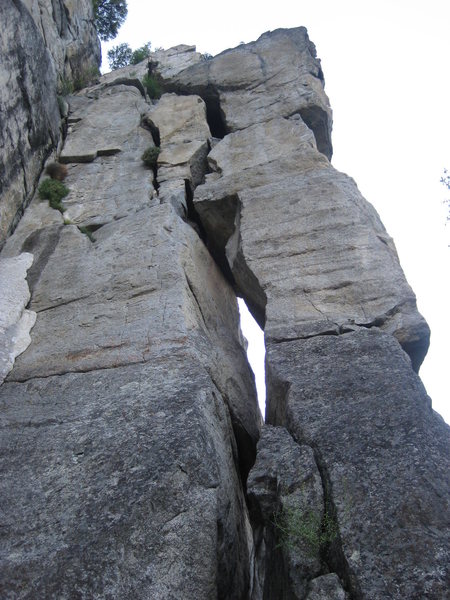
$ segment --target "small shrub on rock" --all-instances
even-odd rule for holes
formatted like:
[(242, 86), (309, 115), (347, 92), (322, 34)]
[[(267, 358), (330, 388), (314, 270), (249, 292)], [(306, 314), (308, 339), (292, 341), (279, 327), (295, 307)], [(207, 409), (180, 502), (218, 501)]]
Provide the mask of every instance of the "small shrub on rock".
[(147, 92), (148, 96), (152, 99), (157, 99), (161, 97), (162, 92), (161, 87), (157, 79), (151, 75), (147, 74), (143, 76), (142, 82)]
[(161, 151), (159, 147), (154, 146), (146, 149), (142, 155), (141, 158), (145, 165), (153, 169), (156, 167), (158, 157)]
[(69, 189), (60, 181), (53, 179), (45, 179), (40, 185), (38, 189), (39, 197), (48, 201), (51, 208), (59, 210), (62, 214), (65, 210), (61, 202), (64, 197), (68, 195)]
[(338, 535), (338, 529), (337, 524), (333, 518), (326, 512), (321, 519), (319, 514), (311, 510), (302, 510), (296, 507), (285, 507), (281, 513), (274, 515), (274, 524), (277, 530), (280, 541), (279, 545), (293, 552), (301, 552), (303, 547), (310, 556), (316, 556), (323, 546), (330, 544)]

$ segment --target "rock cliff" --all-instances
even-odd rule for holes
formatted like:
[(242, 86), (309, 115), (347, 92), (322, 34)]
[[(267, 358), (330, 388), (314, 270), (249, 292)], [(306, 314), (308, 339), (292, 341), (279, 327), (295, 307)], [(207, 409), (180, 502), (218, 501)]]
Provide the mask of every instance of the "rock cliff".
[(2, 25), (2, 33), (0, 39), (0, 100), (1, 112), (0, 143), (2, 150), (0, 157), (0, 247), (4, 242), (6, 237), (14, 228), (35, 190), (36, 181), (49, 154), (57, 147), (60, 137), (60, 110), (63, 104), (62, 94), (77, 86), (81, 87), (98, 69), (101, 60), (100, 47), (93, 21), (92, 0), (4, 0), (0, 5), (0, 18)]
[[(417, 373), (428, 347), (429, 332), (399, 265), (395, 247), (372, 206), (363, 199), (353, 180), (331, 167), (331, 116), (321, 65), (304, 28), (264, 33), (259, 40), (205, 60), (188, 45), (157, 52), (146, 62), (105, 75), (99, 83), (70, 96), (65, 138), (57, 153), (68, 170), (63, 215), (35, 196), (0, 255), (0, 271), (10, 284), (4, 298), (2, 373), (6, 378), (0, 388), (2, 544), (0, 554), (0, 585), (6, 598), (72, 598), (280, 600), (442, 599), (448, 588), (449, 541), (448, 536), (449, 430), (432, 408)], [(236, 294), (243, 297), (265, 332), (267, 408), (263, 425), (239, 327)], [(164, 92), (159, 100), (149, 100), (140, 78), (149, 70)], [(57, 136), (39, 146), (42, 157), (57, 145)], [(140, 158), (148, 149), (157, 159), (149, 167)]]

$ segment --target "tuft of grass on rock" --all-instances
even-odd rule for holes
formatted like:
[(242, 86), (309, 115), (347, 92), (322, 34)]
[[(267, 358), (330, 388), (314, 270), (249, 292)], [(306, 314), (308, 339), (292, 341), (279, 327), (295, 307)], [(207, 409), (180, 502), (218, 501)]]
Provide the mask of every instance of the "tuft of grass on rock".
[(277, 530), (280, 541), (278, 547), (283, 547), (292, 552), (301, 552), (303, 547), (310, 556), (316, 556), (323, 547), (334, 541), (338, 534), (338, 529), (336, 521), (326, 512), (322, 517), (316, 512), (311, 510), (302, 510), (296, 507), (285, 507), (280, 514), (274, 514), (274, 524)]
[(153, 169), (156, 168), (157, 162), (158, 157), (161, 151), (159, 147), (155, 146), (146, 149), (141, 157), (142, 160), (146, 166)]
[(38, 188), (39, 198), (48, 200), (48, 201), (51, 208), (58, 210), (62, 213), (66, 210), (65, 209), (61, 202), (64, 197), (67, 196), (70, 190), (61, 182), (57, 180), (48, 178), (43, 181)]
[(158, 99), (161, 97), (162, 91), (161, 87), (157, 79), (153, 76), (149, 74), (145, 74), (142, 80), (143, 85), (147, 92), (148, 96), (152, 99)]

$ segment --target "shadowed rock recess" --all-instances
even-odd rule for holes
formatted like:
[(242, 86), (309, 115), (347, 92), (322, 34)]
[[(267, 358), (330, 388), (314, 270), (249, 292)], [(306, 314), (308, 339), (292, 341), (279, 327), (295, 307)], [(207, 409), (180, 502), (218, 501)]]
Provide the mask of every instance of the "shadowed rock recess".
[[(444, 598), (448, 588), (449, 540), (449, 431), (432, 407), (417, 373), (428, 347), (429, 331), (400, 268), (395, 248), (373, 207), (363, 199), (352, 179), (331, 167), (331, 114), (321, 66), (305, 28), (267, 32), (255, 41), (206, 60), (189, 45), (153, 52), (149, 62), (111, 72), (94, 85), (67, 97), (68, 115), (48, 138), (48, 116), (56, 99), (54, 86), (33, 96), (33, 119), (47, 134), (22, 155), (21, 169), (32, 178), (25, 188), (15, 187), (17, 207), (31, 189), (32, 201), (0, 254), (0, 273), (6, 283), (0, 291), (3, 383), (0, 387), (0, 588), (4, 599), (245, 600), (364, 600)], [(242, 296), (266, 333), (267, 424), (263, 424), (239, 323), (236, 295)], [(44, 161), (53, 149), (68, 171), (62, 214), (34, 195)], [(60, 52), (48, 50), (36, 15), (17, 0), (1, 5), (16, 29), (29, 27), (55, 78), (61, 71)], [(165, 92), (159, 100), (149, 100), (140, 80), (149, 68)], [(18, 164), (11, 145), (2, 145), (2, 165)], [(156, 166), (146, 167), (140, 156), (159, 145)], [(11, 108), (2, 124), (4, 139), (13, 128)], [(72, 21), (79, 22), (81, 3), (70, 3)], [(1, 208), (12, 215), (10, 192), (2, 196)], [(26, 170), (34, 150), (41, 167)], [(17, 102), (26, 103), (24, 87), (19, 88)], [(29, 71), (46, 65), (27, 62)], [(11, 56), (17, 37), (10, 34)], [(67, 133), (58, 147), (58, 131)]]

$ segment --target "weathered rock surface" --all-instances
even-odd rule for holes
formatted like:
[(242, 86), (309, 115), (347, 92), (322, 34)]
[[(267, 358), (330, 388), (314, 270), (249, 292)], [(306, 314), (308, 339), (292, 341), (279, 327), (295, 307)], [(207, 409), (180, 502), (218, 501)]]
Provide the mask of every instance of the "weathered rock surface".
[(158, 158), (158, 176), (159, 196), (162, 202), (169, 202), (177, 209), (181, 216), (187, 215), (188, 211), (187, 184), (190, 192), (203, 180), (207, 167), (206, 157), (210, 149), (211, 134), (206, 119), (206, 105), (199, 96), (178, 96), (174, 94), (164, 94), (158, 104), (146, 115), (145, 120), (152, 130), (157, 130), (162, 151)]
[(306, 600), (346, 600), (348, 596), (343, 589), (336, 574), (330, 573), (331, 574), (321, 576), (311, 581), (308, 595), (306, 596)]
[[(7, 599), (74, 598), (269, 600), (396, 600), (413, 599), (442, 600), (448, 588), (449, 540), (449, 429), (434, 412), (416, 373), (427, 350), (429, 331), (400, 268), (394, 246), (373, 208), (362, 198), (354, 182), (331, 167), (331, 111), (324, 90), (320, 64), (305, 29), (279, 30), (206, 61), (190, 46), (152, 53), (151, 68), (170, 92), (149, 104), (140, 81), (148, 62), (108, 75), (98, 84), (69, 98), (68, 134), (60, 158), (68, 167), (64, 216), (35, 198), (3, 250), (1, 260), (20, 261), (16, 273), (22, 299), (13, 302), (14, 323), (29, 309), (38, 315), (29, 344), (0, 388), (0, 487), (1, 501), (0, 588)], [(1, 4), (0, 14), (15, 24), (4, 39), (28, 35), (32, 45), (25, 52), (8, 55), (17, 103), (8, 105), (2, 173), (7, 196), (13, 188), (31, 195), (41, 166), (57, 142), (58, 121), (52, 115), (56, 74), (36, 24), (47, 27), (50, 2), (40, 0), (34, 21), (20, 2)], [(239, 329), (235, 292), (243, 296), (266, 332), (267, 421), (260, 439), (261, 419)], [(43, 99), (32, 97), (22, 79), (43, 74), (49, 74)], [(14, 124), (32, 114), (26, 126), (37, 131), (36, 143), (14, 144), (24, 132)], [(155, 169), (144, 168), (141, 158), (144, 149), (157, 145), (161, 149)], [(12, 173), (11, 151), (20, 148), (20, 168)], [(2, 345), (9, 357), (11, 330)], [(29, 183), (17, 183), (31, 168)], [(62, 4), (52, 3), (55, 16)]]
[(325, 501), (335, 513), (340, 535), (332, 546), (328, 556), (329, 565), (346, 584), (352, 598), (374, 598), (385, 599), (422, 598), (439, 599), (446, 596), (450, 553), (448, 492), (450, 475), (448, 426), (431, 408), (431, 404), (419, 379), (412, 370), (407, 356), (392, 337), (374, 327), (370, 330), (363, 329), (337, 336), (330, 335), (269, 345), (266, 359), (269, 372), (269, 399), (278, 395), (278, 402), (268, 402), (268, 422), (284, 424), (299, 444), (308, 444), (313, 448), (327, 495)]
[(140, 91), (135, 86), (119, 85), (108, 87), (97, 86), (70, 99), (71, 112), (70, 117), (72, 121), (70, 134), (60, 155), (60, 160), (65, 163), (78, 162), (91, 162), (98, 156), (106, 156), (113, 155), (119, 152), (135, 150), (143, 133), (151, 140), (149, 132), (141, 132), (141, 115), (145, 113), (147, 107)]
[(323, 89), (324, 81), (320, 62), (316, 57), (316, 51), (303, 26), (295, 29), (281, 29), (263, 34), (257, 41), (224, 52), (207, 61), (201, 61), (176, 74), (161, 70), (161, 75), (166, 79), (165, 86), (171, 91), (200, 95), (205, 101), (216, 130), (226, 133), (245, 128), (253, 124), (263, 122), (278, 116), (288, 117), (298, 113), (314, 132), (319, 150), (330, 158), (332, 153), (331, 140), (331, 111), (328, 99)]
[(316, 149), (313, 136), (301, 119), (289, 120), (280, 118), (252, 126), (229, 135), (215, 146), (208, 158), (213, 173), (207, 176), (206, 184), (196, 190), (194, 203), (211, 237), (226, 256), (239, 290), (247, 301), (261, 325), (265, 325), (265, 340), (279, 341), (376, 325), (394, 334), (411, 357), (415, 370), (419, 367), (428, 349), (429, 329), (416, 308), (415, 296), (404, 278), (393, 243), (372, 206), (364, 200), (352, 179), (336, 171)]
[(26, 349), (31, 341), (29, 333), (36, 320), (36, 312), (24, 309), (30, 298), (30, 292), (26, 279), (26, 274), (33, 261), (33, 255), (25, 252), (14, 258), (0, 258), (0, 385), (12, 368), (16, 357)]
[(39, 598), (108, 597), (136, 599), (199, 598), (244, 598), (249, 584), (247, 564), (251, 534), (246, 517), (244, 500), (234, 464), (236, 450), (230, 437), (231, 419), (220, 393), (194, 356), (184, 349), (170, 357), (140, 365), (30, 380), (22, 384), (9, 383), (0, 388), (2, 473), (7, 464), (7, 474), (1, 483), (3, 517), (0, 580), (4, 598)]
[[(255, 535), (256, 564), (257, 572), (255, 579), (260, 584), (259, 597), (283, 599), (288, 598), (303, 598), (310, 580), (321, 573), (320, 546), (320, 532), (324, 514), (324, 505), (321, 479), (310, 446), (297, 445), (285, 428), (265, 426), (262, 431), (257, 450), (257, 459), (249, 475), (247, 486)], [(302, 521), (308, 524), (305, 528), (297, 527)]]
[(80, 78), (83, 71), (98, 67), (100, 60), (100, 50), (92, 18), (92, 0), (63, 1), (39, 0), (4, 0), (0, 7), (0, 20), (2, 24), (2, 35), (0, 41), (0, 103), (2, 110), (2, 121), (0, 131), (0, 145), (2, 149), (0, 165), (0, 247), (4, 242), (8, 233), (14, 228), (20, 218), (24, 206), (30, 201), (45, 160), (57, 146), (60, 136), (60, 112), (57, 100), (58, 78)]
[(32, 194), (37, 176), (40, 172), (45, 158), (58, 141), (60, 117), (56, 95), (56, 71), (45, 43), (27, 9), (20, 1), (6, 0), (0, 4), (0, 20), (2, 24), (2, 35), (0, 39), (0, 102), (2, 109), (2, 119), (0, 131), (1, 160), (0, 165), (0, 246), (4, 241), (8, 232), (15, 222), (16, 216), (25, 202)]
[[(52, 221), (45, 204), (33, 201), (28, 217), (9, 240), (4, 252), (12, 256), (25, 249), (36, 256), (28, 277), (32, 295), (30, 306), (38, 315), (30, 346), (0, 390), (3, 471), (7, 473), (1, 488), (4, 521), (0, 573), (1, 586), (11, 598), (108, 596), (126, 598), (246, 598), (253, 586), (250, 567), (253, 541), (242, 487), (253, 460), (261, 421), (252, 377), (241, 345), (236, 298), (195, 231), (180, 218), (170, 203), (159, 204), (150, 194), (152, 173), (141, 166), (140, 154), (152, 141), (151, 133), (140, 125), (142, 107), (140, 92), (123, 85), (96, 88), (73, 100), (71, 114), (78, 126), (69, 131), (64, 161), (76, 160), (84, 153), (83, 142), (93, 137), (92, 153), (114, 147), (121, 149), (113, 156), (93, 157), (93, 162), (69, 164), (67, 212), (77, 210), (78, 224), (98, 225), (91, 240), (74, 225), (63, 225), (60, 214)], [(100, 137), (92, 106), (110, 110)]]
[(94, 72), (98, 70), (101, 60), (101, 48), (95, 27), (92, 0), (23, 0), (38, 28), (52, 57), (57, 72), (61, 78), (77, 82), (79, 85)]
[(163, 78), (169, 78), (177, 75), (181, 72), (190, 67), (202, 62), (202, 55), (196, 51), (196, 47), (183, 44), (180, 44), (167, 50), (161, 49), (151, 53), (150, 59), (156, 64), (158, 71)]

